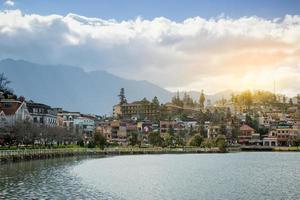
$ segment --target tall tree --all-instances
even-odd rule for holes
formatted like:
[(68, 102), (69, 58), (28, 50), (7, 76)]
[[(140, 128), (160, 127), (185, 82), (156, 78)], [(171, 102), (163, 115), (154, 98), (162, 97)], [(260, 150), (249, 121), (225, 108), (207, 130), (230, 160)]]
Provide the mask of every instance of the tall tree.
[(172, 103), (178, 106), (183, 107), (183, 102), (180, 98), (180, 96), (179, 91), (177, 91), (176, 96), (175, 95), (172, 99)]
[(291, 97), (289, 100), (289, 104), (292, 106), (293, 105), (293, 101)]
[(152, 101), (153, 104), (157, 107), (159, 107), (160, 104), (158, 99), (157, 96), (155, 96)]
[(204, 108), (205, 96), (203, 91), (202, 89), (199, 100), (200, 108), (203, 109)]
[(10, 82), (12, 81), (9, 81), (7, 77), (6, 77), (4, 73), (1, 73), (0, 76), (0, 91), (5, 92), (10, 91), (9, 87), (8, 89), (8, 84), (12, 83)]
[(121, 88), (120, 90), (120, 94), (118, 96), (120, 100), (120, 105), (122, 105), (126, 103), (127, 103), (126, 97), (125, 96), (125, 92), (124, 88)]

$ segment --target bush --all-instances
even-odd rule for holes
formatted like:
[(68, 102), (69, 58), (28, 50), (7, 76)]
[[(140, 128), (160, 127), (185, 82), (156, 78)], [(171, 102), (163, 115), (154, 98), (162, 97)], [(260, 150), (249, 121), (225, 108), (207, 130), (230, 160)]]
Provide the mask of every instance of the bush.
[(221, 152), (225, 152), (226, 150), (226, 145), (225, 136), (223, 135), (219, 135), (216, 139), (215, 141), (216, 145), (219, 149)]
[(81, 147), (84, 147), (84, 143), (82, 139), (78, 141), (77, 140), (77, 145)]
[(200, 147), (204, 139), (203, 138), (203, 137), (198, 134), (194, 135), (191, 139), (190, 138), (189, 145), (192, 146)]
[(96, 146), (96, 145), (94, 141), (90, 141), (88, 144), (88, 148), (95, 148)]

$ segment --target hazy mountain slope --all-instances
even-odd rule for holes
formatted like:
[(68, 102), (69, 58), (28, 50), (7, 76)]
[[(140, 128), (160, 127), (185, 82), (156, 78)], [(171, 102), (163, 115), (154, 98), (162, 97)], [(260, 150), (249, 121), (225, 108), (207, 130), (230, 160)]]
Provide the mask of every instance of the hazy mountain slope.
[(112, 113), (112, 106), (118, 102), (118, 98), (117, 96), (121, 87), (125, 87), (126, 96), (129, 101), (138, 100), (144, 97), (151, 99), (156, 95), (162, 103), (170, 100), (172, 96), (172, 93), (166, 90), (146, 81), (142, 81), (126, 80), (103, 71), (86, 72), (80, 68), (61, 65), (53, 66), (48, 66), (32, 63), (26, 61), (20, 60), (5, 59), (5, 60), (0, 61), (0, 72), (4, 72), (7, 77), (13, 82), (10, 85), (18, 95), (22, 95), (29, 99), (48, 104), (54, 107), (62, 107), (67, 110), (84, 112), (84, 113), (107, 114)]

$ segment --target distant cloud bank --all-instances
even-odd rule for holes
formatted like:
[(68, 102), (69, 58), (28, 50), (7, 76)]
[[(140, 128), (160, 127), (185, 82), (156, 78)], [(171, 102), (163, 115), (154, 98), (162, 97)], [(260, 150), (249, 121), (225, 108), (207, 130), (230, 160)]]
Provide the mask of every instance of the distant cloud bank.
[(248, 89), (262, 89), (273, 90), (273, 84), (275, 80), (277, 91), (293, 94), (300, 93), (300, 16), (293, 16), (287, 15), (282, 19), (268, 20), (256, 17), (244, 17), (237, 19), (226, 18), (225, 16), (207, 20), (199, 17), (189, 18), (180, 23), (161, 17), (150, 20), (137, 19), (126, 21), (104, 20), (96, 18), (89, 18), (73, 14), (69, 14), (65, 16), (57, 15), (50, 15), (44, 16), (33, 14), (29, 15), (23, 14), (20, 10), (0, 11), (0, 58), (8, 58), (22, 59), (45, 64), (66, 64), (80, 66), (87, 70), (106, 70), (117, 75), (132, 79), (146, 79), (163, 87), (173, 90), (181, 89), (194, 90), (206, 89), (207, 93), (231, 88), (235, 90)]

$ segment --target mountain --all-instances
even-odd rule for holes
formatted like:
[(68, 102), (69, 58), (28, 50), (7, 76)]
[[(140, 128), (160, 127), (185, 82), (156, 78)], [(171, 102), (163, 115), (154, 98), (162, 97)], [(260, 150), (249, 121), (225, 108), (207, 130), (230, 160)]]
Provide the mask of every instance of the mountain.
[(118, 95), (121, 87), (125, 88), (125, 93), (129, 102), (141, 99), (145, 97), (150, 100), (155, 96), (157, 96), (161, 102), (169, 102), (173, 94), (172, 93), (149, 82), (124, 79), (103, 71), (95, 71), (87, 72), (77, 67), (61, 65), (50, 66), (33, 63), (22, 60), (5, 59), (5, 60), (0, 61), (0, 72), (4, 72), (5, 74), (11, 82), (10, 87), (14, 90), (16, 94), (25, 96), (27, 100), (31, 99), (31, 100), (47, 104), (53, 107), (61, 107), (66, 110), (75, 111), (79, 111), (84, 113), (105, 114), (112, 114), (112, 106), (118, 103)]

